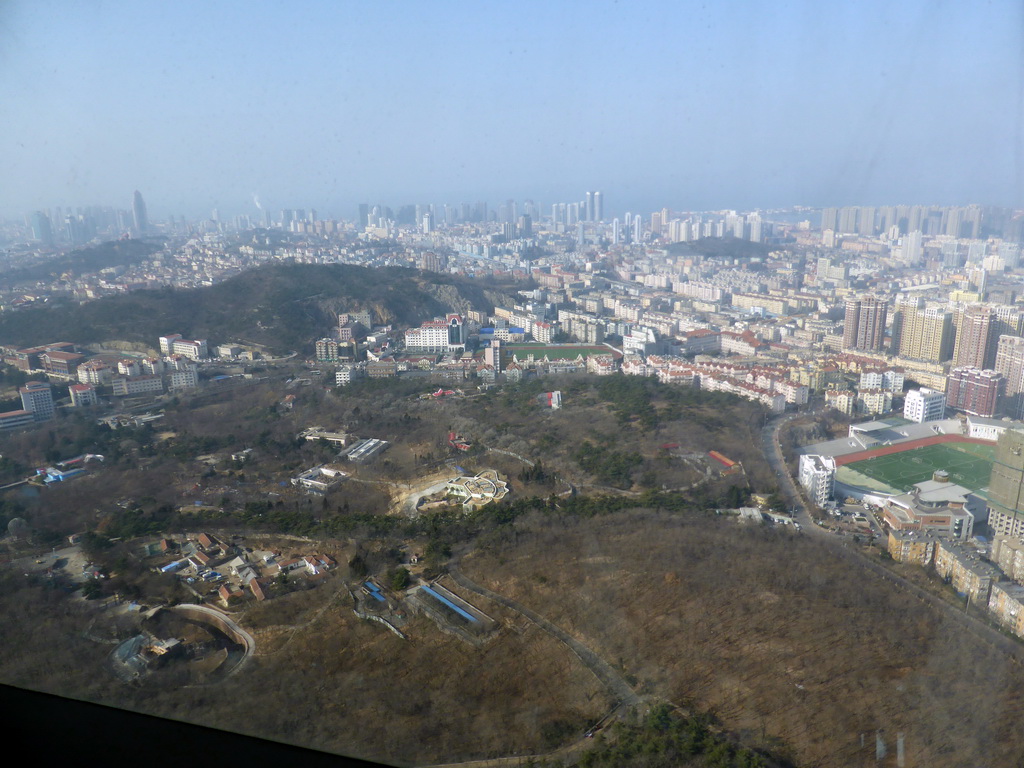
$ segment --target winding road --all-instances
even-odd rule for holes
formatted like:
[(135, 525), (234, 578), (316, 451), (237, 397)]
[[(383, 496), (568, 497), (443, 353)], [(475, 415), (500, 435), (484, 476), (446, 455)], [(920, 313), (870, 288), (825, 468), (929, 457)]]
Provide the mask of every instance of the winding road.
[(256, 642), (252, 635), (236, 623), (226, 614), (221, 611), (203, 605), (183, 603), (167, 609), (192, 618), (196, 614), (204, 615), (222, 623), (237, 636), (233, 639), (240, 640), (244, 648), (244, 656), (226, 675), (230, 677), (238, 673), (254, 655), (256, 647)]

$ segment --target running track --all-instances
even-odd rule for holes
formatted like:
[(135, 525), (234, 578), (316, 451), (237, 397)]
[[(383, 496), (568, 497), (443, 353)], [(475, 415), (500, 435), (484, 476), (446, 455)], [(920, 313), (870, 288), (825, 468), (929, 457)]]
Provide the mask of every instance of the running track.
[(975, 438), (965, 437), (961, 435), (938, 435), (907, 441), (835, 457), (835, 462), (837, 467), (871, 458), (899, 453), (916, 448), (945, 443), (964, 443), (992, 445), (992, 441)]

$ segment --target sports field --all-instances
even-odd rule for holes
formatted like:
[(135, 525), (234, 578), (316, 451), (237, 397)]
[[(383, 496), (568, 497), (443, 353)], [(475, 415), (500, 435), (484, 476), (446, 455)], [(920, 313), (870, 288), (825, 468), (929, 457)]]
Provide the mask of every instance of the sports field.
[(898, 453), (871, 458), (845, 465), (854, 471), (897, 489), (908, 490), (916, 483), (931, 479), (934, 471), (942, 469), (949, 473), (951, 481), (974, 491), (983, 491), (988, 488), (994, 455), (994, 446), (974, 444), (957, 444), (947, 443), (922, 447)]

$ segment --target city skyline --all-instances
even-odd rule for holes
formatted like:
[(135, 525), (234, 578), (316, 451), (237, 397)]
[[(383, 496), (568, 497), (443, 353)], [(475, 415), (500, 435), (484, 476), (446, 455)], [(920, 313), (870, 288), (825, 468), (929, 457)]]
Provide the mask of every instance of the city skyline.
[[(716, 217), (745, 216), (790, 223), (808, 220), (814, 228), (832, 231), (837, 235), (859, 235), (867, 237), (885, 232), (896, 223), (902, 234), (917, 238), (905, 258), (912, 264), (918, 256), (920, 233), (941, 234), (977, 239), (983, 215), (992, 211), (1013, 216), (1016, 209), (1004, 206), (960, 205), (933, 203), (896, 204), (832, 207), (793, 206), (784, 208), (755, 207), (751, 208), (680, 209), (662, 205), (653, 208), (608, 212), (605, 206), (603, 190), (583, 192), (577, 200), (547, 202), (529, 197), (521, 199), (506, 198), (495, 204), (488, 200), (429, 202), (363, 201), (353, 205), (351, 210), (335, 210), (290, 206), (271, 208), (254, 197), (250, 205), (227, 210), (217, 207), (190, 215), (170, 211), (154, 220), (159, 222), (208, 221), (221, 222), (239, 218), (251, 222), (252, 227), (286, 225), (293, 219), (330, 220), (365, 223), (369, 212), (375, 210), (387, 219), (401, 218), (403, 212), (415, 210), (417, 226), (423, 214), (429, 212), (436, 226), (446, 223), (498, 223), (526, 214), (535, 222), (613, 224), (617, 219), (622, 227), (631, 226), (635, 216), (662, 227), (679, 222), (700, 222)], [(117, 215), (124, 220), (124, 231), (140, 235), (139, 216), (141, 212), (144, 231), (151, 223), (144, 197), (139, 190), (134, 190), (130, 202), (47, 205), (0, 215), (0, 221), (19, 222), (33, 230), (34, 239), (43, 240), (40, 217), (48, 217), (51, 226), (59, 225), (65, 216)], [(857, 223), (851, 228), (840, 223), (839, 215)]]
[(117, 206), (137, 188), (145, 191), (151, 218), (203, 215), (216, 207), (235, 214), (300, 205), (341, 215), (365, 201), (452, 202), (533, 198), (547, 203), (575, 201), (587, 190), (603, 190), (606, 215), (661, 209), (704, 210), (873, 205), (902, 202), (1020, 206), (1024, 200), (1019, 123), (1021, 82), (1017, 37), (1021, 8), (1005, 2), (977, 8), (936, 8), (932, 2), (828, 7), (803, 2), (784, 9), (755, 3), (737, 10), (668, 3), (550, 7), (532, 2), (507, 9), (456, 4), (445, 9), (405, 6), (388, 15), (353, 5), (310, 3), (299, 11), (264, 2), (246, 6), (246, 13), (189, 2), (165, 8), (116, 3), (85, 7), (13, 2), (5, 5), (0, 21), (6, 51), (0, 84), (10, 96), (0, 110), (7, 127), (0, 146), (18, 183), (0, 193), (0, 215), (100, 201)]

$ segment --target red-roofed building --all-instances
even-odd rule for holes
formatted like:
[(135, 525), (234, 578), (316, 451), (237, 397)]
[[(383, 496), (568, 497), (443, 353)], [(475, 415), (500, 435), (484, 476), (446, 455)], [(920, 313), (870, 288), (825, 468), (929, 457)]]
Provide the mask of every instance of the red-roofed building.
[(193, 560), (197, 567), (208, 567), (212, 561), (212, 558), (208, 555), (202, 552), (197, 552), (190, 557)]
[(85, 356), (77, 353), (57, 350), (49, 350), (39, 355), (40, 364), (47, 373), (66, 378), (74, 378), (77, 374), (77, 366), (85, 360)]
[(285, 573), (300, 568), (305, 567), (306, 563), (303, 558), (292, 558), (279, 563), (280, 572)]
[[(218, 590), (218, 594), (225, 605), (227, 605), (233, 600), (237, 600), (243, 597), (243, 591), (234, 585), (222, 585)], [(254, 579), (252, 583), (256, 583)], [(257, 599), (262, 599), (258, 597)]]
[(255, 598), (259, 601), (264, 601), (267, 597), (263, 587), (258, 579), (252, 579), (249, 583), (249, 587)]

